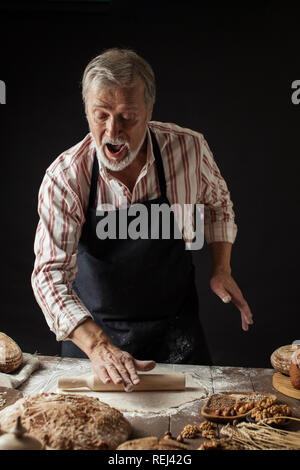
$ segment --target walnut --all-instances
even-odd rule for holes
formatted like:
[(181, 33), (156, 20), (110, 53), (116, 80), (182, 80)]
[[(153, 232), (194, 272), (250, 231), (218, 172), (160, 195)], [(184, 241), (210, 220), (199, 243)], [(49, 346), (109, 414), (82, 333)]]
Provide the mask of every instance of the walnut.
[(212, 441), (207, 441), (201, 444), (201, 446), (197, 449), (200, 450), (215, 450), (219, 448), (220, 447), (220, 443), (216, 440), (210, 440)]
[(183, 438), (182, 434), (179, 434), (176, 439), (178, 442), (184, 442), (184, 438)]
[(185, 438), (195, 438), (199, 432), (199, 430), (198, 426), (188, 424), (190, 425), (186, 425), (181, 433), (182, 437)]
[(255, 408), (262, 410), (269, 407), (275, 403), (276, 399), (270, 398), (265, 398), (261, 400), (256, 404)]
[(292, 415), (292, 411), (290, 407), (288, 405), (284, 404), (280, 405), (274, 405), (269, 408), (270, 413), (281, 414), (285, 416), (290, 416)]
[(214, 427), (213, 423), (209, 421), (206, 421), (202, 422), (199, 426), (199, 430), (206, 430), (213, 429)]
[(209, 439), (213, 439), (217, 437), (216, 433), (213, 429), (209, 429), (207, 430), (203, 430), (202, 433), (202, 437)]
[(284, 421), (284, 416), (291, 416), (292, 412), (291, 408), (284, 404), (282, 405), (276, 405), (272, 404), (271, 406), (265, 406), (272, 402), (268, 402), (262, 403), (257, 407), (252, 410), (251, 414), (251, 418), (255, 419), (256, 423), (264, 419), (267, 424), (282, 424)]
[(209, 439), (212, 439), (216, 437), (217, 436), (215, 431), (214, 428), (214, 424), (211, 422), (206, 421), (206, 422), (201, 423), (199, 426), (199, 430), (203, 431), (202, 432), (202, 437)]
[(239, 450), (243, 449), (243, 446), (238, 444), (239, 443), (233, 443), (230, 438), (222, 438), (220, 439), (211, 439), (210, 441), (206, 441), (202, 443), (198, 450)]

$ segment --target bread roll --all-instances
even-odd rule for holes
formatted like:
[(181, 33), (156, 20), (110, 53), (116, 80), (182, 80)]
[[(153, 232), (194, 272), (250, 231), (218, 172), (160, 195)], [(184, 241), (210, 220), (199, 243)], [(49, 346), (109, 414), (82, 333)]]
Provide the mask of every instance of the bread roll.
[(300, 390), (300, 348), (298, 348), (293, 354), (291, 360), (290, 368), (289, 370), (291, 383), (295, 389), (296, 389)]

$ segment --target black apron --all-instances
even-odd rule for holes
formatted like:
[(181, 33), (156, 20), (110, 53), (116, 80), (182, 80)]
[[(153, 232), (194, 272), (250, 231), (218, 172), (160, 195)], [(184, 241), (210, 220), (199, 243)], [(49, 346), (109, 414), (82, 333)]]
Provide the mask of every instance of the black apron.
[[(149, 233), (156, 233), (156, 238), (113, 238), (99, 239), (96, 232), (97, 224), (107, 216), (107, 212), (100, 215), (96, 215), (95, 202), (99, 169), (97, 156), (95, 151), (91, 182), (90, 195), (86, 217), (78, 247), (78, 273), (72, 288), (93, 316), (94, 320), (109, 338), (115, 346), (132, 354), (134, 358), (142, 360), (154, 360), (160, 363), (211, 364), (210, 357), (198, 316), (198, 301), (191, 252), (185, 249), (185, 243), (182, 237), (175, 237), (178, 227), (174, 220), (174, 215), (167, 197), (164, 169), (161, 154), (154, 133), (150, 131), (160, 187), (161, 197), (140, 203), (148, 209)], [(163, 238), (160, 217), (151, 217), (151, 206), (157, 203), (168, 209), (174, 229), (169, 239)], [(88, 357), (72, 341), (63, 341), (61, 356), (72, 357)], [(117, 210), (115, 215), (119, 216), (121, 211), (127, 211), (128, 227), (135, 217), (129, 214), (129, 208)], [(118, 217), (116, 217), (118, 230)]]

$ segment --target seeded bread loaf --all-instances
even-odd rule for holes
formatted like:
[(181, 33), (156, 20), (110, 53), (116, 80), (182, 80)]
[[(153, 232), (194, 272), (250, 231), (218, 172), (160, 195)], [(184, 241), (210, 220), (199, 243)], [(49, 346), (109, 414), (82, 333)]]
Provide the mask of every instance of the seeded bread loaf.
[(29, 433), (42, 442), (45, 449), (54, 450), (112, 450), (130, 437), (131, 425), (119, 411), (101, 402), (97, 398), (72, 394), (42, 393), (34, 396), (26, 396), (0, 412), (0, 430), (8, 432), (15, 424), (18, 416), (21, 415), (21, 423)]

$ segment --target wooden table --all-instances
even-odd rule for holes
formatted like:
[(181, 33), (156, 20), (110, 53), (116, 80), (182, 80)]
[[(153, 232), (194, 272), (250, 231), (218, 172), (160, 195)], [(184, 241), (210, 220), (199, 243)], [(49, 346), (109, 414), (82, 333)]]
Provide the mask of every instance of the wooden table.
[[(163, 368), (173, 372), (195, 374), (202, 378), (210, 394), (225, 391), (250, 391), (275, 393), (279, 401), (288, 404), (291, 408), (294, 416), (300, 418), (300, 401), (283, 395), (273, 388), (272, 383), (273, 369), (232, 367), (182, 365), (162, 364)], [(174, 437), (178, 436), (186, 424), (198, 424), (204, 420), (200, 412), (207, 398), (194, 401), (170, 415), (143, 415), (137, 416), (130, 413), (123, 413), (132, 425), (133, 431), (131, 439), (148, 436), (162, 437), (166, 431), (170, 431)], [(38, 356), (40, 361), (40, 368), (18, 389), (25, 395), (32, 395), (44, 392), (57, 392), (57, 377), (64, 375), (74, 375), (71, 370), (85, 369), (90, 367), (90, 361), (86, 359), (76, 359), (47, 356)], [(186, 439), (185, 442), (191, 450), (199, 447), (203, 439), (199, 438), (196, 439)], [(295, 431), (300, 429), (300, 423), (293, 421), (287, 429)], [(218, 432), (220, 437), (221, 425), (218, 425)]]

